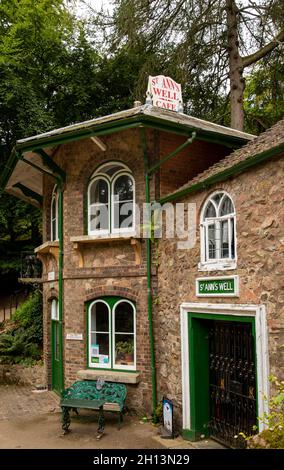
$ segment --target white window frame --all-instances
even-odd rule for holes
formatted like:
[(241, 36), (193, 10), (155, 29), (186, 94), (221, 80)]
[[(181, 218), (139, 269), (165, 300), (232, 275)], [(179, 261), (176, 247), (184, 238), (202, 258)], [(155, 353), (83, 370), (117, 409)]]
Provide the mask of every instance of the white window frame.
[[(133, 233), (135, 230), (135, 220), (136, 216), (135, 205), (135, 181), (131, 173), (126, 171), (122, 171), (124, 172), (117, 173), (114, 177), (111, 182), (111, 232), (115, 234), (120, 234)], [(133, 186), (133, 197), (132, 202), (133, 206), (132, 217), (132, 227), (126, 228), (115, 228), (114, 225), (114, 210), (115, 204), (118, 204), (118, 202), (115, 202), (114, 197), (115, 197), (114, 190), (116, 180), (122, 176), (128, 176), (132, 180)], [(130, 202), (128, 201), (123, 201), (126, 202)]]
[[(136, 219), (135, 200), (135, 180), (131, 172), (127, 166), (123, 163), (119, 161), (111, 161), (105, 163), (98, 168), (93, 174), (89, 183), (88, 188), (87, 202), (88, 206), (88, 235), (103, 236), (110, 236), (112, 233), (116, 236), (122, 235), (121, 236), (133, 234), (135, 233)], [(114, 185), (117, 178), (124, 175), (126, 175), (130, 177), (133, 183), (133, 223), (132, 227), (126, 228), (115, 228), (114, 225)], [(109, 226), (108, 230), (104, 229), (91, 230), (90, 227), (91, 204), (90, 203), (90, 189), (92, 185), (97, 179), (102, 179), (108, 182), (109, 195), (108, 197), (109, 219)], [(104, 167), (109, 165), (116, 165), (120, 167), (111, 177), (106, 173), (104, 173)]]
[(51, 301), (51, 320), (54, 321), (59, 321), (59, 304), (58, 299), (54, 298)]
[[(111, 211), (110, 204), (110, 196), (111, 190), (110, 181), (103, 175), (97, 174), (90, 182), (88, 188), (88, 234), (91, 235), (105, 235), (110, 233), (110, 215)], [(103, 180), (107, 183), (108, 187), (108, 229), (100, 229), (92, 230), (90, 229), (91, 223), (91, 209), (93, 206), (97, 206), (101, 204), (95, 203), (91, 204), (90, 201), (90, 194), (92, 185), (99, 180)]]
[[(97, 299), (91, 303), (88, 308), (88, 367), (92, 369), (104, 369), (134, 371), (136, 370), (136, 307), (134, 303), (126, 299), (120, 299), (113, 304), (112, 309), (107, 302), (102, 299)], [(134, 330), (133, 334), (134, 338), (134, 365), (125, 365), (115, 364), (115, 312), (117, 305), (123, 302), (130, 304), (133, 310), (134, 319), (133, 320), (134, 326)], [(109, 321), (109, 363), (105, 364), (91, 363), (91, 333), (100, 333), (91, 330), (91, 316), (92, 308), (95, 304), (100, 302), (104, 303), (108, 307)], [(123, 334), (131, 334), (133, 333), (121, 332)]]
[[(50, 212), (50, 231), (51, 229), (50, 236), (50, 240), (53, 241), (58, 241), (59, 237), (58, 222), (58, 196), (57, 185), (55, 185), (53, 189), (51, 201)], [(55, 222), (55, 238), (53, 238), (53, 225)], [(55, 215), (53, 212), (53, 203), (55, 200)]]
[[(136, 308), (134, 304), (126, 299), (121, 299), (115, 303), (112, 309), (112, 346), (113, 344), (112, 351), (112, 359), (113, 369), (120, 370), (136, 370)], [(126, 303), (130, 304), (133, 310), (133, 317), (134, 315), (133, 321), (134, 331), (133, 329), (134, 343), (134, 364), (132, 365), (126, 365), (116, 364), (115, 361), (115, 332), (116, 334), (115, 325), (115, 313), (116, 307), (121, 303)], [(131, 334), (133, 333), (121, 332), (121, 334)]]
[[(231, 196), (226, 191), (220, 190), (211, 194), (204, 203), (201, 213), (200, 220), (200, 238), (201, 260), (198, 266), (198, 271), (204, 271), (229, 270), (236, 269), (237, 265), (237, 248), (236, 215), (235, 206)], [(234, 226), (234, 241), (235, 253), (233, 259), (231, 255), (231, 245), (229, 242), (229, 257), (225, 258), (221, 258), (220, 254), (221, 252), (221, 223), (224, 221), (228, 221), (228, 239), (231, 240), (231, 232), (232, 228), (231, 223), (232, 219)], [(216, 259), (209, 259), (208, 227), (213, 224), (217, 232), (216, 241)], [(234, 209), (234, 212), (228, 215), (222, 216), (218, 216), (218, 208), (221, 207), (224, 197), (228, 197), (230, 199)], [(210, 202), (214, 205), (217, 217), (209, 218), (204, 221), (205, 212)], [(217, 207), (217, 205), (213, 199), (218, 194), (223, 194)]]
[[(107, 302), (101, 299), (97, 299), (89, 305), (88, 316), (88, 351), (89, 367), (92, 368), (96, 368), (111, 369), (112, 362), (111, 351), (111, 343), (112, 339), (111, 332), (111, 311), (110, 307)], [(108, 333), (109, 337), (109, 363), (107, 364), (92, 363), (91, 360), (91, 333), (101, 333), (106, 334), (107, 332), (92, 331), (91, 328), (91, 321), (92, 307), (98, 303), (102, 303), (106, 305), (108, 309), (108, 319), (109, 329)]]

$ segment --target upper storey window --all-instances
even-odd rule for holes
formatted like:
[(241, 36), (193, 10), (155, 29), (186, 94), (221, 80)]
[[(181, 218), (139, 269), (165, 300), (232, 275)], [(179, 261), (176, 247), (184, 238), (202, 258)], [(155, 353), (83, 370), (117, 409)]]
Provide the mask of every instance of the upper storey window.
[(204, 270), (233, 269), (236, 267), (236, 215), (234, 205), (229, 195), (224, 192), (215, 192), (205, 203), (201, 215), (201, 261), (199, 268)]
[(55, 186), (53, 190), (51, 201), (51, 241), (57, 241), (58, 239), (58, 195), (57, 186)]
[(132, 232), (134, 228), (135, 183), (133, 177), (129, 169), (123, 163), (110, 162), (99, 167), (92, 176), (88, 189), (88, 234), (92, 235), (97, 234), (123, 233)]

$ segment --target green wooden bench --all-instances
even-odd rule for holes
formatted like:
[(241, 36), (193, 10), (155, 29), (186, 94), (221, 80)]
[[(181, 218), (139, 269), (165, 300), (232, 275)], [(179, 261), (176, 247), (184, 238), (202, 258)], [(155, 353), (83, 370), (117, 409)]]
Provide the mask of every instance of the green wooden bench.
[(123, 421), (123, 414), (125, 406), (125, 402), (127, 391), (125, 385), (111, 382), (105, 382), (102, 384), (97, 381), (77, 381), (69, 387), (63, 391), (61, 398), (60, 404), (62, 411), (62, 428), (65, 434), (70, 431), (69, 427), (71, 422), (70, 415), (70, 410), (75, 411), (78, 415), (78, 409), (91, 409), (99, 411), (98, 428), (98, 438), (103, 434), (105, 421), (104, 415), (104, 411), (119, 412), (119, 428)]

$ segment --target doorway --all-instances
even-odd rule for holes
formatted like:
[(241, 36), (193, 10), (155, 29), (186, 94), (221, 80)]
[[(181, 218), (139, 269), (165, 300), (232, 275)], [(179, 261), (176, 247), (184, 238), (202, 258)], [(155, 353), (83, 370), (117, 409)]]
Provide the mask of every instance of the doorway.
[(205, 437), (211, 437), (230, 447), (238, 447), (243, 440), (235, 437), (242, 433), (249, 435), (254, 432), (253, 428), (257, 423), (257, 393), (255, 341), (255, 330), (254, 319), (249, 317), (224, 317), (224, 315), (200, 314), (188, 313), (189, 342), (190, 409), (191, 423), (191, 437), (195, 440)]

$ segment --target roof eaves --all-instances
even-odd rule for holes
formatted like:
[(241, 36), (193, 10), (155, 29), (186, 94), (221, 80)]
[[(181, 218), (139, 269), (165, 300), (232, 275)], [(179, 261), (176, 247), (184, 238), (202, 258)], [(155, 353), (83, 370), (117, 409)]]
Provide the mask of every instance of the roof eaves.
[(215, 183), (224, 181), (230, 177), (235, 176), (240, 173), (248, 169), (257, 164), (261, 163), (266, 160), (273, 157), (278, 155), (284, 152), (284, 143), (281, 143), (280, 145), (256, 154), (247, 158), (244, 160), (232, 166), (214, 174), (195, 183), (190, 184), (186, 187), (182, 189), (168, 195), (160, 199), (160, 203), (162, 204), (176, 200), (184, 197), (188, 195), (205, 189), (211, 186)]

